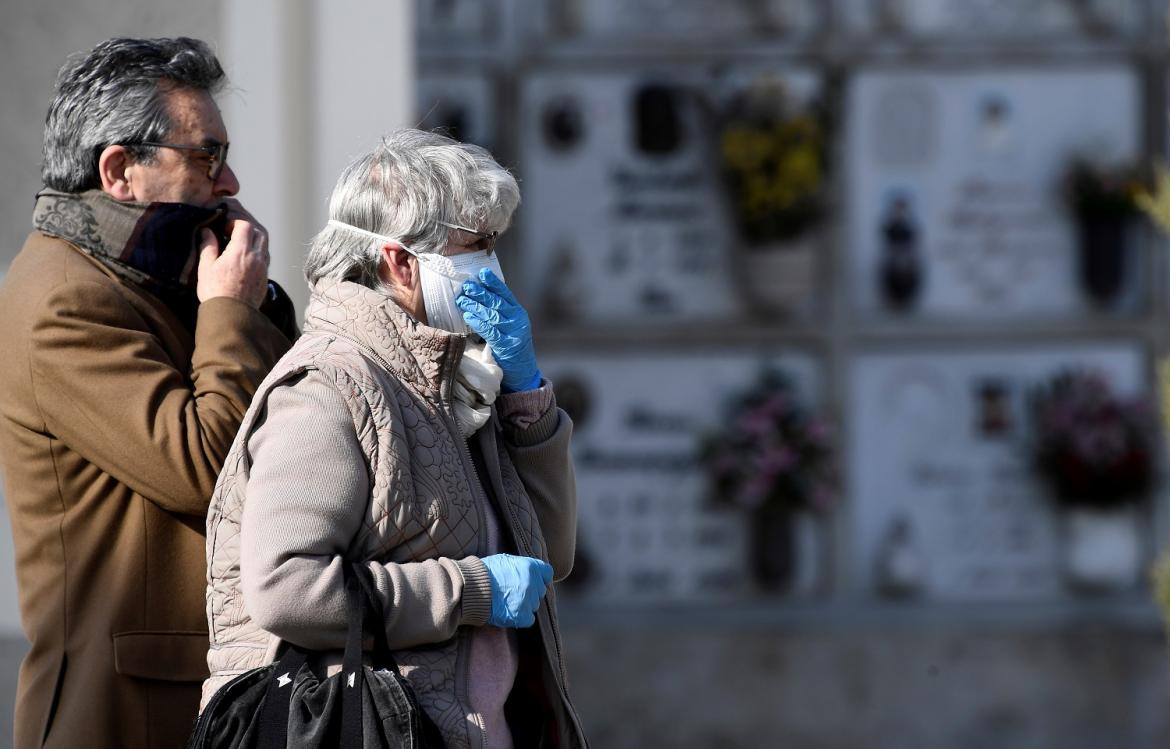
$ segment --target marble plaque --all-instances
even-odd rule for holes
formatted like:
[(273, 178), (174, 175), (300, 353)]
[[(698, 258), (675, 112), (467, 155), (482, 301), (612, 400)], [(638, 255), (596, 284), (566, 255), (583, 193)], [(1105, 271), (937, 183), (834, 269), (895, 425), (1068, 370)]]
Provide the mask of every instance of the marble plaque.
[[(744, 516), (737, 510), (710, 507), (706, 475), (697, 461), (700, 438), (720, 425), (726, 398), (754, 382), (764, 364), (776, 365), (791, 376), (802, 397), (813, 404), (820, 394), (820, 369), (813, 357), (798, 353), (764, 356), (722, 351), (712, 352), (644, 354), (541, 355), (542, 370), (555, 385), (559, 404), (574, 418), (573, 451), (578, 492), (579, 527), (577, 571), (566, 588), (592, 600), (637, 604), (718, 599), (747, 595), (752, 589), (744, 564)], [(798, 532), (799, 560), (793, 594), (809, 594), (822, 582), (825, 537), (807, 523)]]
[[(1033, 70), (1008, 69), (982, 72), (876, 71), (860, 73), (849, 91), (845, 161), (848, 196), (848, 248), (853, 304), (862, 313), (973, 319), (1064, 317), (1088, 311), (1093, 306), (1079, 282), (1074, 226), (1060, 195), (1062, 175), (1072, 156), (1084, 155), (1106, 163), (1134, 162), (1139, 157), (1139, 79), (1133, 70), (1116, 68)], [(1129, 276), (1112, 310), (1134, 309), (1141, 292), (1136, 272), (1140, 248), (1133, 242)], [(906, 243), (918, 257), (916, 274), (890, 279), (891, 261)]]
[(481, 43), (496, 35), (500, 21), (503, 17), (501, 0), (418, 0), (415, 7), (416, 21), (420, 39), (425, 40), (432, 38), (469, 38)]
[(1066, 0), (844, 0), (843, 16), (846, 27), (852, 30), (892, 35), (984, 37), (990, 39), (1029, 36), (1079, 36), (1095, 38), (1140, 32), (1143, 10), (1141, 0), (1088, 0), (1084, 2), (1070, 2)]
[(415, 120), (420, 128), (429, 130), (437, 129), (459, 140), (474, 143), (493, 150), (497, 141), (495, 110), (490, 77), (481, 74), (462, 72), (443, 73), (432, 72), (420, 74), (417, 79)]
[(1087, 367), (1104, 372), (1117, 392), (1131, 396), (1148, 388), (1143, 352), (1136, 343), (992, 351), (875, 353), (859, 355), (851, 368), (852, 409), (849, 426), (849, 482), (853, 516), (853, 582), (866, 593), (876, 594), (887, 584), (892, 539), (899, 525), (909, 529), (908, 558), (915, 559), (920, 578), (916, 593), (927, 599), (956, 601), (1056, 599), (1065, 594), (1059, 563), (1058, 515), (1049, 502), (1045, 488), (1029, 468), (1030, 421), (1026, 402), (1034, 388), (1067, 367)]
[[(721, 92), (762, 71), (732, 70), (714, 81), (708, 73), (678, 67), (666, 72), (651, 68), (641, 72), (581, 73), (546, 72), (532, 75), (523, 82), (520, 138), (523, 202), (519, 215), (525, 244), (524, 283), (543, 320), (570, 325), (619, 321), (624, 325), (726, 320), (740, 313), (743, 306), (728, 265), (729, 247), (736, 241), (724, 207), (713, 152), (716, 137), (707, 112), (719, 103)], [(808, 98), (818, 81), (810, 72), (778, 72), (797, 97)]]
[(814, 0), (728, 0), (716, 3), (705, 0), (552, 0), (544, 5), (539, 33), (555, 36), (595, 37), (602, 41), (615, 38), (646, 37), (658, 38), (693, 37), (709, 40), (713, 35), (770, 36), (806, 35), (824, 27), (827, 21), (827, 3)]

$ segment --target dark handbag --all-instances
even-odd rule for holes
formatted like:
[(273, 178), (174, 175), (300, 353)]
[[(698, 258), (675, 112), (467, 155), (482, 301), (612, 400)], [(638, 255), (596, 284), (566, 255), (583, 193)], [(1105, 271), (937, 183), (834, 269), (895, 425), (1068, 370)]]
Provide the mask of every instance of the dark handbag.
[[(349, 623), (341, 673), (322, 679), (307, 663), (312, 651), (289, 644), (277, 662), (242, 673), (217, 691), (197, 721), (187, 749), (334, 749), (442, 749), (443, 743), (437, 727), (421, 709), (408, 682), (400, 674), (386, 642), (380, 603), (366, 569), (359, 565), (345, 565), (345, 582)], [(362, 663), (362, 640), (366, 631), (373, 636), (372, 666)], [(373, 611), (374, 625), (369, 626), (366, 613)]]

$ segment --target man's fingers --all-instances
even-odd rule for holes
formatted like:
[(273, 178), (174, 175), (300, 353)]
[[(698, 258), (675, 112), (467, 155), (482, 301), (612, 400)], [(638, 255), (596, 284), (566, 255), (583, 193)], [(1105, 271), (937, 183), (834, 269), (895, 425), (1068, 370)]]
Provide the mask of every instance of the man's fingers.
[(259, 228), (255, 228), (252, 232), (249, 250), (266, 258), (268, 257), (268, 238), (266, 232)]
[(227, 217), (229, 225), (238, 220), (242, 220), (255, 225), (259, 225), (252, 214), (244, 208), (238, 200), (233, 198), (226, 198), (223, 202), (227, 209)]
[(238, 252), (243, 253), (249, 251), (252, 247), (254, 232), (253, 226), (249, 222), (240, 220), (235, 222), (232, 226), (228, 243), (224, 250), (225, 254), (231, 252)]
[(214, 234), (210, 229), (204, 228), (201, 233), (199, 264), (201, 268), (206, 264), (212, 263), (218, 258), (220, 253), (218, 242)]

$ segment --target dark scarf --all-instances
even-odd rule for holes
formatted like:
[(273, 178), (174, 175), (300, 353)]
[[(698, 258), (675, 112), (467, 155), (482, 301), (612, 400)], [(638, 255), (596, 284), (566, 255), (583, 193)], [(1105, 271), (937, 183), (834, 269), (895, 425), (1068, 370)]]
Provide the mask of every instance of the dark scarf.
[(98, 189), (75, 194), (46, 189), (37, 195), (32, 223), (37, 230), (70, 242), (121, 277), (143, 287), (166, 304), (190, 332), (194, 330), (198, 304), (196, 293), (198, 258), (201, 229), (209, 226), (221, 237), (226, 223), (226, 207), (206, 208), (179, 203), (149, 203), (119, 202)]
[[(201, 230), (210, 227), (223, 244), (226, 231), (226, 206), (206, 208), (180, 203), (139, 203), (117, 201), (99, 189), (69, 194), (45, 188), (37, 194), (33, 222), (35, 229), (71, 243), (121, 277), (140, 286), (161, 300), (178, 318), (189, 332), (194, 332), (199, 302), (196, 292)], [(292, 340), (297, 334), (292, 301), (275, 282), (269, 280), (269, 292), (260, 309)]]

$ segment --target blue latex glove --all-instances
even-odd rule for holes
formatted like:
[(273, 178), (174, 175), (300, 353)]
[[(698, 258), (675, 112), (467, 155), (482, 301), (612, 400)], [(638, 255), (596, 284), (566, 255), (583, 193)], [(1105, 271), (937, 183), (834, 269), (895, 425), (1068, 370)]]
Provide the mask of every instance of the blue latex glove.
[(534, 624), (536, 611), (553, 575), (552, 567), (547, 563), (538, 559), (507, 554), (496, 554), (482, 558), (491, 580), (492, 605), (488, 624), (498, 627), (526, 628)]
[(529, 317), (508, 288), (490, 269), (480, 269), (477, 279), (466, 281), (455, 301), (463, 312), (463, 317), (469, 326), (487, 342), (497, 363), (503, 371), (502, 388), (505, 392), (518, 392), (538, 388), (541, 381), (541, 374), (536, 362)]

